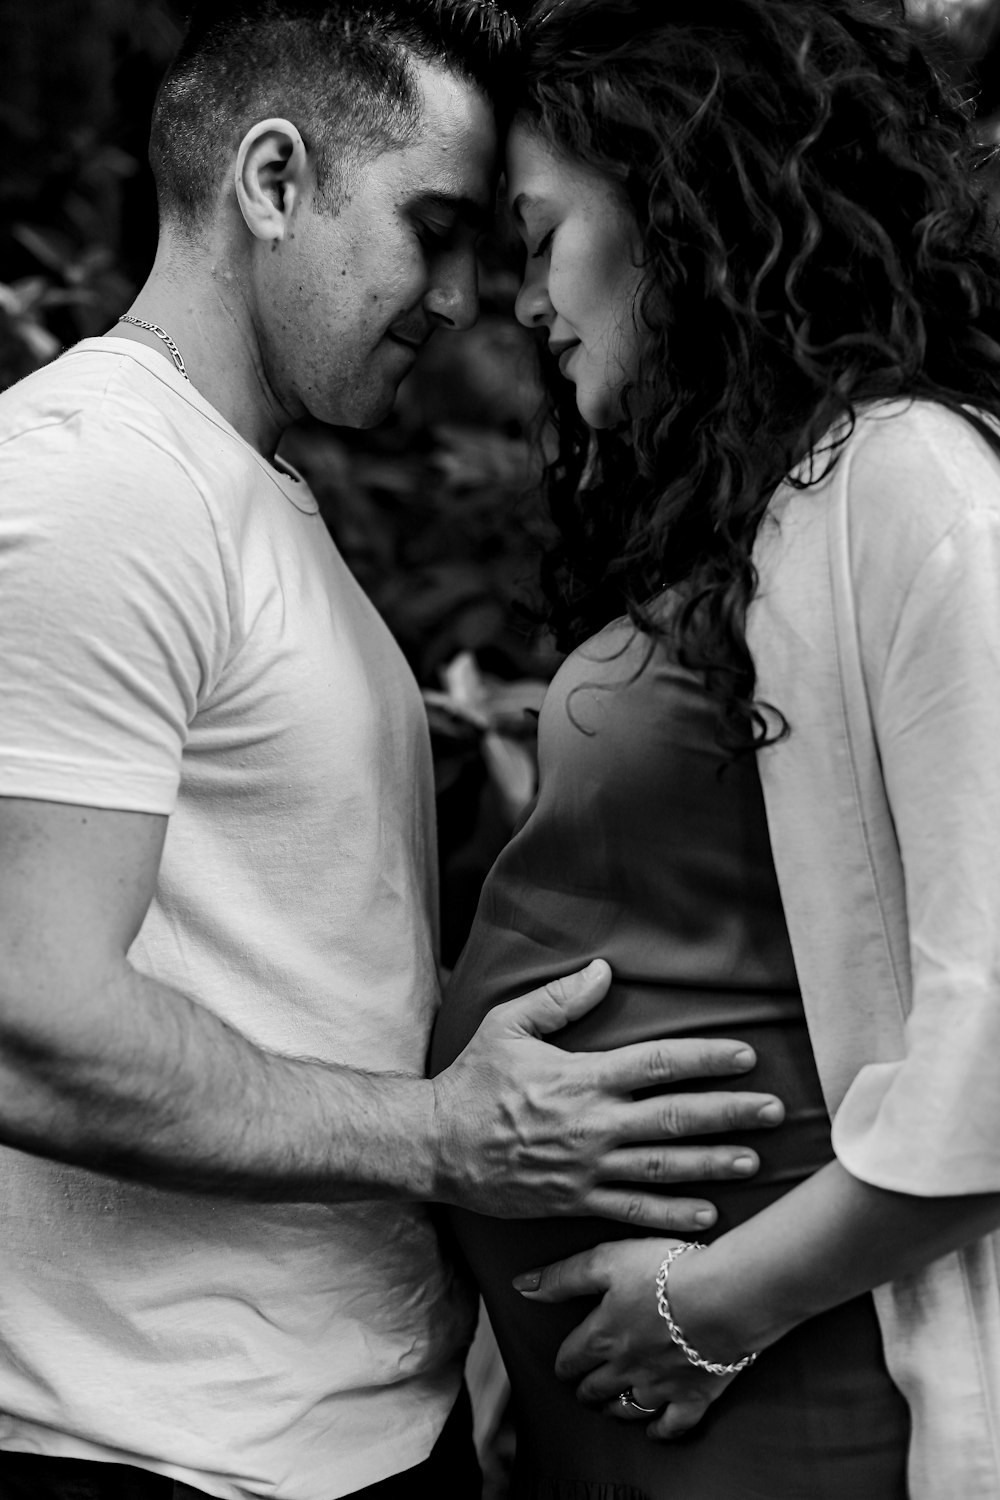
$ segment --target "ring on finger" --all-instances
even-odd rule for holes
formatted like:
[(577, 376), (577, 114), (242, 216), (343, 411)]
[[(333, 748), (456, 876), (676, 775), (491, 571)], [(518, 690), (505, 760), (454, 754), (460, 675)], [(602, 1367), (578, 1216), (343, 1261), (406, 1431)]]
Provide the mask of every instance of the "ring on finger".
[(659, 1411), (660, 1407), (647, 1407), (640, 1404), (635, 1399), (632, 1387), (628, 1387), (617, 1396), (617, 1403), (625, 1409), (632, 1410), (646, 1415), (653, 1414)]

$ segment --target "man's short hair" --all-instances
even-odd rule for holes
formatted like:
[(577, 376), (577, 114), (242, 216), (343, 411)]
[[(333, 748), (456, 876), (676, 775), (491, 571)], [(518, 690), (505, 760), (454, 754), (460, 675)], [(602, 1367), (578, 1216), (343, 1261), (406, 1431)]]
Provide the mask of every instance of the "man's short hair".
[(517, 35), (517, 24), (491, 0), (282, 0), (201, 0), (194, 11), (183, 43), (159, 90), (152, 122), (150, 160), (156, 182), (161, 218), (192, 229), (208, 215), (245, 132), (258, 120), (274, 116), (291, 120), (313, 155), (321, 204), (335, 210), (343, 193), (345, 172), (382, 152), (406, 144), (419, 120), (419, 105), (410, 58), (442, 64), (496, 99)]

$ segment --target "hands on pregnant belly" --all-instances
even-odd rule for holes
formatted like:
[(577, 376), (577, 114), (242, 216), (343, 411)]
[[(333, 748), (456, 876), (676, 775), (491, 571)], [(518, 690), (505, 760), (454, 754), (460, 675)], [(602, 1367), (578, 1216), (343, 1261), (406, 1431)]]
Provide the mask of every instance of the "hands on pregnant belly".
[(654, 1438), (673, 1438), (689, 1430), (735, 1378), (746, 1351), (729, 1351), (726, 1363), (735, 1362), (733, 1373), (715, 1373), (693, 1364), (669, 1336), (663, 1322), (656, 1316), (651, 1291), (661, 1259), (683, 1242), (655, 1239), (639, 1239), (606, 1244), (551, 1265), (516, 1276), (513, 1287), (529, 1300), (556, 1303), (586, 1297), (600, 1299), (587, 1317), (563, 1341), (556, 1356), (555, 1373), (559, 1379), (576, 1385), (577, 1399), (609, 1416), (627, 1421), (648, 1420), (647, 1435)]
[(715, 1209), (705, 1200), (664, 1195), (662, 1184), (749, 1176), (759, 1163), (746, 1147), (674, 1144), (679, 1138), (779, 1124), (784, 1110), (775, 1096), (748, 1092), (675, 1092), (636, 1100), (634, 1093), (692, 1078), (742, 1073), (755, 1064), (754, 1052), (744, 1044), (727, 1040), (669, 1039), (635, 1043), (611, 1051), (567, 1052), (541, 1040), (588, 1013), (606, 994), (612, 977), (607, 964), (597, 959), (588, 968), (490, 1010), (460, 1055), (433, 1081), (438, 1149), (436, 1199), (477, 1213), (510, 1219), (584, 1215), (614, 1220), (654, 1231), (699, 1229), (715, 1220)]

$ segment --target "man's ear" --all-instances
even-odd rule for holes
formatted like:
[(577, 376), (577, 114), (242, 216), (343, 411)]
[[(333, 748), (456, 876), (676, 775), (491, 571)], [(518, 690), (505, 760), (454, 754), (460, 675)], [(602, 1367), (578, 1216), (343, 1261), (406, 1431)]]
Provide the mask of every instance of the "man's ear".
[(251, 233), (258, 239), (270, 242), (284, 238), (290, 221), (303, 196), (310, 169), (305, 145), (297, 128), (286, 119), (270, 118), (254, 124), (244, 137), (238, 150), (235, 168), (235, 185), (237, 200), (244, 220)]

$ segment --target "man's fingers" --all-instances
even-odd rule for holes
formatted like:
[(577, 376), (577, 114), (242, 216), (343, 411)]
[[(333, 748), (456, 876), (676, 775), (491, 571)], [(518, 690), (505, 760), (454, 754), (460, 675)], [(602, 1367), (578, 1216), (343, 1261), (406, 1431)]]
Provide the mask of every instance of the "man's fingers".
[(661, 1193), (647, 1193), (636, 1187), (630, 1191), (601, 1187), (589, 1191), (573, 1211), (576, 1215), (602, 1218), (661, 1233), (696, 1232), (715, 1224), (717, 1212), (711, 1203), (704, 1200), (672, 1197)]
[(528, 1270), (514, 1278), (513, 1287), (533, 1301), (548, 1302), (559, 1302), (583, 1295), (602, 1294), (609, 1286), (608, 1272), (598, 1247), (542, 1268)]
[(661, 1085), (672, 1085), (692, 1079), (745, 1073), (756, 1065), (756, 1055), (746, 1043), (730, 1039), (675, 1038), (633, 1043), (611, 1050), (593, 1054), (592, 1059), (607, 1087), (619, 1092), (630, 1092), (639, 1088)]
[(754, 1150), (740, 1146), (691, 1146), (675, 1145), (659, 1146), (653, 1144), (619, 1149), (608, 1154), (601, 1164), (600, 1177), (603, 1182), (628, 1182), (638, 1184), (666, 1184), (707, 1180), (729, 1180), (751, 1177), (760, 1167), (760, 1158)]
[(495, 1008), (493, 1013), (506, 1029), (535, 1036), (542, 1036), (558, 1030), (583, 1016), (606, 996), (611, 982), (611, 969), (604, 959), (595, 959), (583, 969), (548, 982), (545, 986)]
[(621, 1145), (642, 1141), (661, 1142), (681, 1138), (764, 1128), (780, 1123), (784, 1114), (783, 1104), (773, 1095), (738, 1092), (675, 1093), (671, 1092), (631, 1103), (618, 1109), (614, 1132)]

